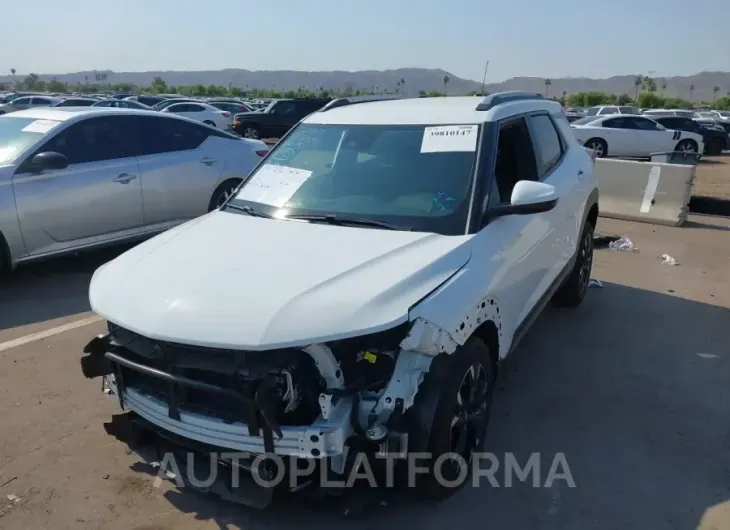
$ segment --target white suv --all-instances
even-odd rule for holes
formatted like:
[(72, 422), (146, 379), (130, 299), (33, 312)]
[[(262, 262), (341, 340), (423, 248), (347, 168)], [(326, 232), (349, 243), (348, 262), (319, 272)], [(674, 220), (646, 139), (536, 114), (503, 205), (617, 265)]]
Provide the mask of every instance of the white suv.
[[(598, 193), (591, 155), (577, 143), (559, 104), (532, 93), (510, 92), (481, 97), (446, 97), (371, 101), (339, 99), (302, 120), (277, 145), (227, 203), (218, 210), (159, 235), (99, 268), (90, 283), (92, 310), (109, 321), (109, 334), (90, 341), (81, 364), (86, 377), (104, 377), (104, 388), (126, 406), (135, 433), (151, 433), (198, 452), (239, 451), (246, 455), (238, 466), (250, 470), (258, 454), (286, 455), (315, 461), (337, 473), (345, 473), (348, 450), (382, 454), (430, 453), (430, 466), (443, 454), (455, 453), (463, 465), (482, 447), (498, 365), (513, 349), (548, 300), (575, 307), (586, 295), (593, 257), (592, 237), (598, 214)], [(417, 491), (428, 497), (447, 497), (457, 488), (442, 486), (432, 473), (419, 477)], [(219, 484), (226, 497), (236, 497)], [(440, 474), (458, 473), (458, 466)]]

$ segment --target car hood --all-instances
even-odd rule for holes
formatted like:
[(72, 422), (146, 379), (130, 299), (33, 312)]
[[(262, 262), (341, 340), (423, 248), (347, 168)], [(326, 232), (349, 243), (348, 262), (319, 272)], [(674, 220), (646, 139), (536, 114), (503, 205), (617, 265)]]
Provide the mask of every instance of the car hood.
[(166, 232), (130, 250), (97, 270), (91, 281), (89, 296), (92, 309), (100, 316), (120, 326), (153, 339), (202, 346), (248, 350), (282, 348), (329, 341), (381, 331), (407, 321), (410, 308), (452, 276), (469, 261), (471, 237), (348, 227), (260, 218), (218, 210)]

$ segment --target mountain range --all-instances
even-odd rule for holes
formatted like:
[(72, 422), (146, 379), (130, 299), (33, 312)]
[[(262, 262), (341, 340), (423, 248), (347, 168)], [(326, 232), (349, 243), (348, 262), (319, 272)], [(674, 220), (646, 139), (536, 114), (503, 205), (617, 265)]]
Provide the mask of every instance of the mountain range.
[[(480, 82), (459, 77), (440, 69), (402, 68), (393, 70), (341, 71), (252, 71), (241, 69), (229, 69), (213, 71), (160, 71), (138, 72), (89, 71), (61, 74), (40, 74), (40, 79), (47, 81), (54, 79), (71, 84), (84, 83), (95, 83), (98, 75), (105, 74), (107, 84), (130, 83), (139, 86), (149, 86), (156, 77), (161, 77), (169, 86), (214, 85), (234, 86), (241, 88), (260, 88), (285, 90), (301, 88), (314, 91), (318, 88), (341, 90), (349, 88), (354, 89), (395, 91), (398, 84), (402, 81), (401, 93), (414, 95), (421, 91), (444, 91), (444, 78), (449, 77), (446, 89), (447, 94), (463, 94), (483, 90)], [(516, 77), (497, 83), (487, 83), (484, 89), (489, 92), (505, 90), (523, 90), (544, 93), (547, 87), (549, 95), (590, 91), (634, 95), (634, 75), (622, 75), (603, 79), (596, 79), (580, 77), (552, 78), (550, 86), (546, 87), (544, 78), (534, 77)], [(690, 98), (690, 86), (694, 86), (691, 96), (693, 100), (713, 100), (713, 87), (719, 87), (718, 97), (730, 94), (730, 72), (702, 72), (691, 76), (660, 77), (655, 79), (659, 92), (671, 97)], [(23, 79), (22, 74), (0, 76), (0, 83)]]

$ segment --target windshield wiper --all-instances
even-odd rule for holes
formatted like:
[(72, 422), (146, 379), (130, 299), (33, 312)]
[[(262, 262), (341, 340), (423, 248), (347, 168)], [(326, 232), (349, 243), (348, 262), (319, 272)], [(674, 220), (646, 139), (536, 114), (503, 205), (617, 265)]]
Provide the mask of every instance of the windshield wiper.
[(234, 210), (243, 212), (249, 215), (254, 216), (265, 218), (273, 218), (273, 216), (262, 211), (253, 208), (249, 206), (241, 206), (230, 203), (226, 205), (226, 208), (230, 208)]
[(292, 215), (284, 217), (284, 219), (305, 220), (312, 222), (321, 222), (329, 224), (343, 226), (348, 225), (379, 228), (391, 230), (410, 231), (411, 227), (405, 227), (396, 225), (383, 221), (373, 220), (354, 217), (342, 216), (330, 214), (324, 215)]

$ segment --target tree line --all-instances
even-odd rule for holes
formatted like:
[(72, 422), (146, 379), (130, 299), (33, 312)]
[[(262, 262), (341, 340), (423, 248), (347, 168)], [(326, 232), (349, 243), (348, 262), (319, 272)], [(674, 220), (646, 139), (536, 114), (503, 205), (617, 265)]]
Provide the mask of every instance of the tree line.
[[(24, 78), (10, 83), (0, 83), (0, 90), (23, 90), (43, 92), (92, 94), (99, 93), (177, 94), (188, 96), (265, 98), (323, 98), (392, 93), (397, 94), (406, 93), (404, 78), (397, 82), (394, 90), (382, 89), (376, 86), (366, 89), (347, 84), (340, 90), (327, 89), (323, 87), (313, 90), (300, 87), (295, 90), (279, 90), (275, 88), (261, 88), (212, 85), (170, 86), (161, 77), (155, 77), (149, 87), (140, 87), (130, 83), (109, 83), (106, 74), (97, 74), (91, 79), (87, 76), (83, 83), (68, 84), (53, 78), (47, 82), (35, 74), (30, 74)], [(589, 107), (597, 105), (631, 105), (641, 108), (685, 108), (708, 107), (730, 111), (730, 94), (718, 98), (719, 86), (712, 91), (715, 95), (712, 102), (706, 102), (667, 97), (663, 95), (666, 84), (657, 85), (656, 80), (638, 75), (634, 83), (635, 92), (633, 96), (627, 93), (618, 95), (599, 92), (586, 92), (568, 93), (564, 91), (559, 95), (552, 95), (552, 99), (568, 107)], [(444, 75), (443, 83), (444, 91), (416, 91), (421, 96), (436, 97), (445, 96), (450, 79)], [(552, 84), (551, 80), (545, 78), (545, 95), (549, 97), (549, 90)], [(695, 86), (690, 86), (690, 99)], [(463, 95), (477, 95), (476, 91)]]

